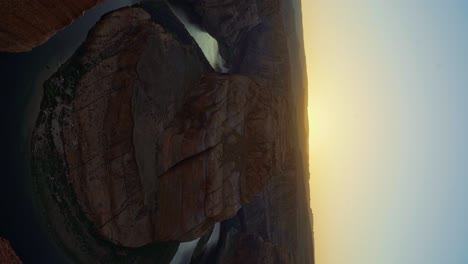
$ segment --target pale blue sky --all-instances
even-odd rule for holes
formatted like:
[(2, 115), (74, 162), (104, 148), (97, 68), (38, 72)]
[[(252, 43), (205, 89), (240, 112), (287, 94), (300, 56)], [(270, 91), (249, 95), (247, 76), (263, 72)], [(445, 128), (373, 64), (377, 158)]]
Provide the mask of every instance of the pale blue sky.
[(318, 264), (441, 264), (468, 264), (468, 35), (468, 1), (371, 1), (303, 0), (304, 27), (309, 80), (312, 204), (316, 222), (316, 251)]

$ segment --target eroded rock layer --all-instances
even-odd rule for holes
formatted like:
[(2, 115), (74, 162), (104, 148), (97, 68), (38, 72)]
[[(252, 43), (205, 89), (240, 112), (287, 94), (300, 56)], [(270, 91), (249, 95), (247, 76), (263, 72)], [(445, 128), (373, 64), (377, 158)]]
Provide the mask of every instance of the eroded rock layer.
[[(119, 244), (132, 247), (145, 245), (156, 240), (154, 226), (158, 200), (155, 200), (157, 182), (156, 139), (172, 117), (180, 104), (180, 98), (188, 87), (198, 80), (202, 71), (207, 71), (196, 48), (192, 45), (184, 45), (159, 25), (153, 23), (147, 13), (140, 9), (126, 9), (107, 16), (96, 28), (87, 45), (89, 49), (84, 58), (97, 56), (104, 53), (111, 53), (108, 58), (102, 58), (80, 80), (77, 86), (77, 93), (72, 103), (70, 121), (63, 129), (65, 148), (65, 154), (69, 170), (70, 180), (74, 187), (83, 210), (96, 225), (103, 236)], [(161, 61), (181, 62), (160, 64)], [(170, 239), (177, 240), (178, 236)]]
[(0, 264), (22, 264), (22, 262), (16, 254), (12, 247), (11, 246), (8, 240), (1, 238), (0, 239)]
[[(279, 120), (276, 130), (289, 147), (288, 158), (282, 168), (272, 175), (266, 186), (254, 198), (251, 203), (245, 204), (235, 218), (236, 225), (232, 225), (232, 221), (227, 221), (222, 224), (224, 232), (221, 237), (223, 244), (238, 244), (240, 236), (226, 236), (231, 231), (253, 234), (292, 255), (296, 263), (313, 263), (313, 244), (312, 217), (309, 211), (307, 151), (307, 120), (305, 112), (307, 101), (304, 55), (300, 11), (300, 1), (264, 0), (243, 1), (223, 0), (172, 0), (197, 12), (199, 23), (220, 41), (222, 54), (230, 68), (232, 73), (241, 74), (254, 80), (259, 86), (269, 90), (277, 96), (288, 98), (286, 106), (278, 108)], [(218, 261), (226, 261), (223, 257), (224, 251), (220, 250)], [(236, 250), (243, 251), (242, 242)], [(220, 27), (217, 25), (233, 25), (237, 25)]]
[(13, 52), (17, 52), (28, 51), (37, 46), (45, 42), (58, 31), (70, 24), (87, 10), (95, 6), (105, 0), (32, 0), (27, 1), (21, 0), (5, 0), (0, 2), (0, 51)]
[(289, 253), (268, 241), (265, 241), (259, 236), (251, 234), (242, 234), (237, 242), (235, 253), (233, 255), (226, 259), (226, 263), (231, 264), (241, 263), (250, 264), (291, 264), (295, 263), (293, 256)]
[[(33, 172), (52, 191), (45, 205), (56, 204), (55, 215), (66, 215), (58, 232), (62, 241), (88, 248), (88, 259), (116, 251), (109, 244), (133, 248), (145, 246), (155, 242), (188, 241), (200, 237), (216, 222), (221, 222), (220, 244), (208, 259), (223, 263), (253, 263), (255, 251), (268, 263), (313, 263), (313, 249), (307, 190), (308, 181), (305, 161), (306, 141), (297, 130), (304, 125), (300, 113), (306, 110), (301, 95), (305, 86), (301, 79), (304, 69), (296, 68), (293, 34), (288, 31), (291, 27), (283, 18), (285, 12), (278, 0), (245, 0), (239, 1), (217, 0), (176, 0), (186, 5), (199, 19), (200, 26), (207, 29), (220, 43), (222, 54), (231, 67), (230, 74), (214, 73), (201, 51), (185, 29), (160, 0), (154, 5), (145, 4), (119, 10), (104, 16), (90, 33), (87, 40), (75, 54), (45, 85), (45, 93), (33, 140)], [(117, 255), (132, 259), (133, 253), (119, 246)], [(94, 232), (111, 243), (105, 245), (93, 237)], [(85, 242), (80, 233), (84, 230), (90, 234)], [(70, 239), (69, 230), (73, 230), (76, 238)]]
[[(154, 213), (156, 209), (155, 191), (157, 176), (154, 171), (156, 134), (171, 120), (171, 116), (182, 103), (176, 101), (191, 84), (197, 82), (202, 72), (211, 71), (201, 52), (193, 42), (181, 42), (178, 37), (152, 21), (148, 13), (139, 8), (125, 8), (107, 15), (96, 26), (90, 35), (74, 65), (66, 65), (62, 72), (48, 81), (42, 108), (43, 119), (48, 120), (37, 127), (33, 144), (34, 155), (46, 158), (51, 153), (41, 153), (42, 145), (47, 145), (48, 133), (52, 133), (54, 146), (60, 159), (64, 159), (69, 180), (73, 187), (82, 210), (95, 225), (102, 236), (118, 244), (131, 247), (143, 246), (154, 241)], [(83, 69), (81, 73), (74, 73), (66, 68)], [(136, 148), (141, 149), (137, 156)]]
[[(46, 158), (51, 153), (41, 153), (42, 147), (50, 136), (57, 154), (66, 167), (65, 173), (74, 190), (80, 207), (102, 237), (119, 245), (130, 247), (138, 247), (159, 241), (188, 241), (201, 237), (214, 223), (233, 217), (241, 207), (261, 191), (271, 177), (283, 168), (290, 152), (291, 145), (279, 124), (286, 118), (280, 114), (287, 103), (285, 98), (274, 95), (270, 89), (258, 85), (246, 76), (213, 73), (198, 47), (194, 43), (171, 33), (168, 28), (154, 22), (150, 14), (140, 8), (125, 8), (105, 16), (92, 31), (77, 58), (78, 68), (85, 68), (80, 74), (70, 76), (70, 65), (65, 65), (61, 72), (49, 80), (42, 111), (44, 122), (38, 124), (33, 142), (34, 156)], [(73, 83), (66, 82), (73, 77)]]
[[(160, 186), (158, 196), (160, 204), (160, 214), (155, 218), (162, 233), (160, 237), (168, 239), (175, 236), (171, 232), (181, 233), (177, 237), (187, 240), (201, 235), (199, 228), (206, 229), (205, 225), (224, 220), (233, 217), (243, 204), (250, 202), (257, 193), (262, 190), (268, 181), (283, 166), (287, 148), (283, 145), (277, 129), (279, 120), (277, 110), (284, 106), (282, 98), (276, 97), (267, 89), (263, 89), (246, 76), (207, 74), (202, 77), (199, 84), (191, 89), (185, 99), (184, 107), (160, 138), (158, 160), (162, 162), (160, 166), (163, 172), (160, 176)], [(171, 223), (178, 226), (177, 230), (168, 229)], [(178, 203), (181, 207), (173, 207)], [(175, 194), (181, 194), (178, 198)]]

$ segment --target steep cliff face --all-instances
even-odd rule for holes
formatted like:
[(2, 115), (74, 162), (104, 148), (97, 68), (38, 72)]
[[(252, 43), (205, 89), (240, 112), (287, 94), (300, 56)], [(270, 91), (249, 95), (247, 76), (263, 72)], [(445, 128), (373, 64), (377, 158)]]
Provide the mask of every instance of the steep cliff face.
[(186, 7), (186, 9), (192, 12), (193, 20), (197, 22), (219, 41), (221, 54), (227, 62), (232, 73), (239, 73), (247, 75), (263, 86), (268, 87), (273, 90), (284, 92), (291, 92), (290, 79), (290, 66), (287, 38), (281, 12), (282, 5), (288, 5), (287, 0), (282, 3), (278, 0), (169, 0), (172, 2)]
[[(172, 125), (168, 127), (161, 138), (159, 160), (164, 160), (161, 167), (165, 171), (161, 176), (159, 200), (168, 205), (173, 204), (190, 205), (179, 208), (165, 208), (157, 219), (166, 219), (174, 224), (181, 218), (179, 228), (186, 225), (188, 219), (202, 219), (207, 218), (213, 223), (233, 217), (242, 206), (251, 201), (256, 194), (262, 190), (273, 175), (284, 169), (290, 148), (286, 138), (280, 129), (281, 112), (286, 104), (285, 98), (273, 95), (270, 90), (262, 88), (245, 76), (210, 74), (202, 77), (198, 86), (191, 89), (186, 98), (183, 110), (175, 119)], [(183, 194), (179, 199), (175, 194)], [(174, 217), (165, 217), (165, 215), (174, 215)], [(169, 221), (164, 226), (170, 226)]]
[[(306, 101), (305, 65), (300, 63), (300, 56), (303, 56), (302, 36), (297, 35), (302, 31), (297, 26), (296, 17), (299, 12), (297, 5), (291, 1), (269, 0), (246, 1), (212, 0), (177, 0), (178, 3), (184, 3), (195, 11), (199, 17), (198, 21), (216, 38), (222, 42), (222, 54), (231, 68), (231, 72), (247, 76), (253, 80), (261, 87), (268, 90), (276, 96), (287, 98), (285, 106), (278, 108), (278, 125), (275, 130), (280, 131), (289, 152), (285, 165), (272, 176), (264, 188), (254, 198), (252, 202), (244, 205), (233, 221), (223, 222), (222, 246), (218, 249), (218, 261), (226, 261), (230, 251), (248, 252), (239, 241), (246, 235), (253, 235), (279, 248), (287, 254), (292, 254), (294, 263), (313, 263), (312, 220), (309, 214), (308, 194), (307, 139), (303, 129), (307, 127), (305, 115)], [(251, 263), (245, 254), (239, 254), (237, 260)], [(218, 25), (234, 25), (238, 27), (219, 27)], [(240, 245), (235, 247), (226, 245)], [(234, 233), (243, 235), (230, 235)]]
[[(105, 263), (142, 263), (156, 259), (168, 264), (177, 250), (178, 242), (154, 243), (154, 221), (149, 222), (157, 206), (155, 202), (155, 183), (157, 175), (151, 175), (154, 162), (155, 138), (151, 135), (159, 125), (165, 125), (166, 112), (183, 104), (173, 99), (184, 95), (186, 89), (193, 83), (198, 82), (202, 72), (212, 72), (211, 68), (194, 41), (164, 4), (160, 3), (139, 8), (124, 8), (107, 15), (90, 31), (88, 39), (75, 53), (44, 85), (44, 94), (32, 141), (32, 171), (38, 197), (42, 205), (44, 215), (51, 224), (49, 230), (75, 261), (82, 263), (95, 263), (97, 259)], [(143, 168), (140, 163), (148, 165)], [(156, 120), (161, 123), (151, 123)]]
[[(200, 51), (191, 39), (184, 39), (151, 20), (151, 15), (141, 8), (125, 8), (107, 15), (92, 31), (73, 65), (66, 65), (46, 83), (46, 95), (33, 141), (33, 153), (36, 160), (47, 160), (52, 153), (44, 147), (51, 144), (58, 158), (65, 167), (64, 172), (76, 195), (78, 204), (101, 236), (116, 244), (128, 247), (138, 247), (160, 241), (188, 241), (200, 237), (215, 223), (235, 216), (238, 210), (264, 188), (270, 178), (286, 169), (293, 146), (285, 129), (289, 103), (287, 98), (274, 94), (271, 89), (257, 84), (246, 76), (213, 73)], [(73, 72), (77, 69), (85, 69), (78, 73)]]
[(12, 247), (11, 246), (8, 240), (1, 238), (0, 239), (0, 264), (22, 264), (22, 262), (16, 254)]
[(248, 235), (243, 234), (236, 242), (235, 247), (231, 256), (224, 256), (223, 259), (229, 264), (243, 263), (262, 264), (270, 264), (274, 263), (285, 264), (290, 264), (294, 263), (294, 258), (291, 253), (287, 252), (275, 245), (268, 241), (264, 241), (260, 236), (252, 234)]
[(246, 39), (246, 34), (253, 28), (262, 23), (258, 11), (256, 0), (200, 0), (190, 1), (194, 10), (200, 18), (201, 24), (207, 31), (217, 39), (220, 45), (220, 51), (222, 55), (229, 63), (229, 67), (235, 66), (237, 61), (242, 55), (242, 47), (238, 44)]
[[(97, 25), (85, 46), (86, 51), (81, 58), (85, 64), (95, 59), (96, 63), (78, 80), (77, 91), (70, 106), (69, 122), (63, 128), (64, 154), (69, 171), (70, 178), (81, 206), (86, 214), (98, 227), (100, 233), (106, 238), (118, 244), (130, 247), (138, 247), (161, 239), (155, 226), (158, 208), (162, 206), (155, 197), (156, 193), (159, 161), (155, 159), (158, 136), (173, 117), (176, 110), (181, 105), (180, 98), (188, 87), (199, 80), (201, 72), (210, 71), (197, 47), (191, 43), (183, 44), (159, 25), (152, 23), (149, 14), (142, 9), (122, 9), (109, 15)], [(159, 61), (174, 62), (161, 65)], [(176, 236), (167, 240), (181, 240)], [(60, 77), (51, 82), (59, 81)]]
[[(36, 159), (48, 159), (51, 154), (44, 146), (53, 143), (54, 151), (66, 167), (65, 174), (72, 185), (82, 210), (95, 225), (101, 235), (114, 243), (130, 247), (139, 247), (155, 241), (154, 218), (157, 207), (155, 198), (157, 179), (155, 159), (157, 133), (166, 126), (181, 103), (179, 98), (192, 83), (196, 83), (202, 73), (211, 70), (199, 49), (190, 38), (184, 38), (163, 29), (161, 25), (152, 22), (150, 14), (139, 8), (126, 8), (108, 15), (95, 27), (73, 64), (64, 66), (61, 71), (47, 82), (40, 119), (33, 140), (33, 152)], [(163, 66), (160, 61), (166, 62)]]
[[(150, 246), (154, 242), (187, 241), (203, 236), (216, 222), (223, 222), (219, 246), (207, 258), (222, 263), (313, 263), (312, 244), (306, 237), (312, 237), (308, 211), (301, 141), (298, 136), (297, 106), (293, 90), (306, 88), (294, 86), (288, 38), (280, 12), (282, 7), (278, 1), (177, 0), (184, 3), (197, 19), (221, 44), (223, 55), (232, 67), (229, 74), (215, 73), (192, 38), (162, 1), (121, 9), (104, 16), (89, 34), (86, 41), (70, 60), (46, 82), (42, 104), (32, 142), (34, 174), (41, 187), (43, 201), (52, 219), (61, 218), (54, 231), (67, 248), (87, 248), (82, 263), (101, 255), (113, 260), (125, 256), (125, 261), (135, 261), (135, 252), (128, 249)], [(170, 244), (168, 252), (175, 252)]]
[(28, 51), (37, 46), (45, 42), (58, 31), (62, 29), (70, 24), (87, 10), (103, 2), (105, 0), (48, 0), (40, 1), (6, 0), (0, 2), (0, 51), (11, 52), (19, 52)]

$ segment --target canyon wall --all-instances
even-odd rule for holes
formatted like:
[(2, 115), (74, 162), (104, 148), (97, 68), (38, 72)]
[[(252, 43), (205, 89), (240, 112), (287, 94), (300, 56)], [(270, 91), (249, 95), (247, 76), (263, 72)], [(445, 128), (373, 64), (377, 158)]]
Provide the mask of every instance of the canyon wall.
[(11, 246), (8, 240), (1, 238), (0, 239), (0, 264), (22, 264), (22, 262), (16, 254), (12, 247)]
[(56, 33), (70, 24), (87, 10), (103, 2), (105, 0), (38, 0), (34, 1), (12, 0), (0, 1), (0, 52), (22, 52), (29, 51), (33, 48), (45, 42)]
[(131, 263), (148, 256), (139, 255), (144, 248), (155, 246), (169, 260), (179, 242), (189, 241), (204, 235), (217, 222), (221, 222), (220, 240), (215, 250), (207, 258), (217, 263), (313, 263), (312, 219), (309, 214), (307, 165), (304, 134), (304, 82), (305, 68), (298, 62), (295, 48), (298, 42), (286, 17), (294, 18), (289, 2), (276, 0), (245, 0), (239, 1), (217, 0), (173, 0), (175, 4), (182, 6), (200, 27), (207, 30), (220, 44), (221, 52), (231, 71), (226, 74), (214, 72), (194, 40), (162, 1), (152, 1), (106, 14), (90, 32), (86, 41), (75, 53), (44, 85), (44, 96), (32, 141), (33, 172), (47, 217), (56, 224), (51, 231), (60, 242), (83, 263), (99, 257), (114, 261), (123, 259)]

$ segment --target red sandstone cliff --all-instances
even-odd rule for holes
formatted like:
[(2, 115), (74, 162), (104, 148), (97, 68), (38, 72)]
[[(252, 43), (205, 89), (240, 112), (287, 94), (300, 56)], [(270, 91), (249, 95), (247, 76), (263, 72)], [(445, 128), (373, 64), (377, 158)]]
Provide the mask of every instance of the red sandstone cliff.
[[(270, 88), (259, 86), (247, 76), (215, 74), (203, 61), (196, 46), (181, 42), (159, 25), (151, 22), (147, 13), (140, 8), (126, 8), (107, 15), (97, 25), (83, 47), (84, 52), (78, 59), (84, 65), (93, 64), (77, 82), (76, 93), (69, 106), (58, 99), (54, 108), (44, 110), (59, 119), (52, 120), (53, 142), (59, 154), (65, 157), (69, 178), (82, 209), (103, 237), (117, 244), (129, 247), (137, 247), (158, 241), (188, 241), (198, 238), (216, 222), (231, 218), (263, 188), (272, 176), (282, 171), (292, 147), (283, 129), (287, 103), (285, 98), (274, 95)], [(67, 88), (62, 81), (68, 77), (61, 75), (49, 80), (67, 93)], [(39, 126), (36, 138), (46, 138), (46, 128)], [(37, 139), (35, 156), (41, 155), (41, 140)], [(160, 68), (158, 61), (170, 62), (175, 60), (181, 63), (166, 63)]]
[[(261, 87), (269, 90), (277, 96), (287, 98), (285, 106), (278, 108), (278, 125), (275, 130), (280, 132), (281, 138), (291, 146), (285, 165), (271, 177), (264, 188), (247, 204), (242, 208), (235, 218), (222, 224), (224, 231), (221, 238), (225, 246), (221, 248), (222, 255), (229, 255), (230, 251), (248, 252), (248, 245), (240, 243), (243, 234), (252, 234), (292, 255), (295, 263), (313, 263), (312, 219), (309, 213), (307, 150), (307, 135), (303, 129), (307, 127), (305, 110), (307, 106), (306, 101), (305, 64), (299, 62), (303, 52), (301, 29), (296, 23), (300, 10), (295, 1), (263, 0), (172, 0), (180, 4), (190, 6), (200, 18), (201, 23), (220, 43), (222, 53), (233, 73), (245, 75), (252, 79)], [(241, 262), (250, 263), (245, 254), (239, 254), (237, 260)], [(217, 258), (222, 262), (228, 258)]]
[(13, 52), (19, 52), (28, 51), (37, 46), (45, 42), (58, 31), (69, 25), (86, 11), (104, 1), (105, 0), (36, 0), (32, 1), (18, 0), (4, 0), (0, 2), (0, 51)]
[[(41, 112), (33, 140), (33, 153), (38, 173), (54, 185), (66, 174), (65, 184), (55, 189), (51, 196), (60, 210), (70, 206), (64, 192), (71, 188), (79, 206), (101, 237), (118, 245), (138, 247), (157, 241), (186, 241), (199, 237), (216, 222), (222, 221), (221, 246), (217, 252), (218, 263), (225, 263), (232, 258), (239, 263), (255, 263), (255, 254), (269, 263), (313, 263), (311, 221), (308, 216), (305, 162), (297, 132), (302, 120), (296, 119), (297, 106), (293, 90), (306, 88), (294, 83), (288, 38), (278, 1), (229, 1), (187, 0), (201, 18), (202, 23), (220, 42), (223, 54), (232, 68), (232, 74), (215, 74), (193, 41), (171, 30), (166, 23), (165, 13), (155, 14), (139, 8), (122, 9), (104, 16), (91, 32), (81, 49), (47, 82)], [(161, 24), (152, 20), (162, 15)]]
[(243, 234), (237, 241), (235, 246), (236, 248), (233, 255), (228, 257), (226, 256), (224, 257), (225, 263), (230, 264), (236, 264), (240, 263), (247, 264), (291, 264), (295, 263), (293, 255), (290, 253), (268, 241), (264, 241), (260, 236), (251, 234), (249, 235)]
[(0, 239), (0, 264), (22, 264), (22, 262), (16, 254), (12, 247), (11, 246), (8, 240), (1, 238)]

